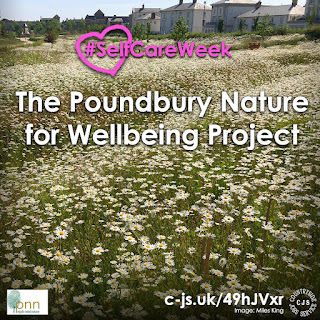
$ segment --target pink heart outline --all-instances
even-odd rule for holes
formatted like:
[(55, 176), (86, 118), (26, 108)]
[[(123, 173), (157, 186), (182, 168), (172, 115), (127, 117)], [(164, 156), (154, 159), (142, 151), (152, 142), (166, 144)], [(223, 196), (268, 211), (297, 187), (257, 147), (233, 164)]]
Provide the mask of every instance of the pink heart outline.
[(101, 68), (93, 64), (89, 61), (87, 60), (82, 51), (80, 46), (82, 42), (86, 39), (91, 37), (95, 37), (101, 40), (104, 38), (107, 33), (113, 30), (121, 30), (125, 32), (127, 36), (128, 40), (128, 43), (132, 44), (132, 35), (129, 29), (122, 25), (113, 25), (103, 30), (101, 33), (97, 32), (93, 32), (87, 33), (83, 35), (76, 41), (76, 46), (75, 44), (76, 50), (78, 55), (82, 61), (84, 63), (91, 68), (99, 72), (105, 73), (109, 74), (114, 77), (117, 72), (123, 64), (126, 58), (125, 56), (120, 58), (120, 59), (116, 65), (112, 70)]

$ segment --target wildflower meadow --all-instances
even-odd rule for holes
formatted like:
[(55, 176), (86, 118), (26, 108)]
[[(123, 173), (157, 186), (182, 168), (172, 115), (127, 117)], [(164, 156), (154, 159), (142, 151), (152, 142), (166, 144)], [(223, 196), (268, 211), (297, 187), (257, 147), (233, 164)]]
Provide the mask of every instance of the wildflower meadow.
[[(0, 65), (1, 141), (0, 290), (2, 318), (6, 317), (6, 289), (49, 289), (49, 315), (43, 319), (247, 319), (246, 315), (235, 314), (233, 305), (180, 307), (179, 303), (165, 305), (166, 296), (179, 297), (184, 293), (195, 297), (210, 294), (244, 293), (250, 296), (258, 292), (284, 296), (285, 306), (292, 292), (300, 288), (307, 288), (319, 297), (320, 280), (319, 230), (320, 208), (319, 186), (320, 64), (320, 43), (305, 40), (303, 35), (293, 35), (267, 37), (264, 47), (249, 51), (246, 46), (247, 36), (235, 37), (228, 36), (194, 40), (197, 44), (210, 45), (224, 41), (233, 47), (232, 58), (189, 57), (128, 59), (115, 77), (91, 70), (81, 62), (75, 51), (76, 36), (60, 36), (56, 43), (1, 45)], [(125, 123), (140, 131), (150, 128), (158, 130), (160, 122), (166, 127), (182, 130), (192, 128), (200, 131), (199, 146), (193, 151), (186, 151), (180, 145), (154, 146), (123, 146), (71, 145), (67, 135), (67, 125), (91, 124), (93, 128), (106, 128), (115, 123)], [(85, 97), (142, 96), (148, 91), (159, 91), (164, 97), (213, 96), (212, 104), (204, 117), (200, 118), (198, 108), (191, 113), (106, 113), (103, 109), (91, 115), (79, 104), (76, 113), (70, 113), (69, 106), (70, 91), (80, 91)], [(273, 143), (268, 146), (258, 146), (249, 152), (247, 146), (223, 145), (219, 139), (210, 147), (205, 132), (212, 123), (231, 129), (248, 127), (250, 123), (256, 123), (256, 128), (289, 129), (296, 123), (300, 129), (299, 144), (282, 147)], [(257, 96), (263, 90), (267, 96), (305, 96), (309, 102), (307, 113), (247, 113), (221, 112), (220, 97), (222, 91)], [(57, 113), (19, 112), (16, 91), (31, 91), (44, 98), (54, 95), (60, 98), (62, 106)], [(34, 123), (34, 128), (61, 129), (61, 136), (56, 146), (26, 146), (25, 129), (28, 123)], [(262, 315), (271, 319), (293, 317), (287, 306), (284, 315)], [(172, 44), (173, 40), (151, 40), (150, 43)], [(113, 63), (105, 59), (105, 65)], [(317, 310), (312, 316), (319, 317)]]

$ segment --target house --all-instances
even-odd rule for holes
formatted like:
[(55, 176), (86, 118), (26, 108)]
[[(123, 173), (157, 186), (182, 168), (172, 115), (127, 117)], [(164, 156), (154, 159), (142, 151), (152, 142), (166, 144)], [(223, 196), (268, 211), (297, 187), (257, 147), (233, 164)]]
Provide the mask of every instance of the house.
[(53, 20), (58, 20), (60, 23), (60, 18), (57, 14), (52, 18), (44, 18), (40, 17), (40, 21), (49, 22)]
[(272, 27), (284, 26), (288, 24), (288, 22), (297, 20), (304, 16), (305, 8), (297, 4), (297, 0), (293, 0), (292, 4), (286, 5), (271, 6), (265, 5), (261, 5), (261, 1), (258, 2), (256, 7), (252, 10), (246, 13), (239, 15), (236, 20), (236, 23), (238, 26), (241, 18), (244, 22), (244, 28), (247, 30), (252, 31), (252, 27), (256, 19), (261, 20), (268, 17), (270, 20)]
[(218, 25), (220, 20), (223, 19), (223, 32), (233, 32), (239, 28), (235, 25), (235, 21), (236, 17), (242, 14), (254, 9), (256, 5), (256, 2), (252, 0), (221, 0), (211, 4), (212, 8), (211, 17), (211, 21), (204, 26), (204, 31), (202, 32), (209, 33), (214, 33), (218, 31)]
[(206, 23), (210, 21), (211, 17), (211, 12), (212, 8), (203, 4), (197, 2), (197, 0), (193, 0), (193, 2), (189, 3), (183, 3), (183, 0), (180, 0), (178, 4), (162, 10), (160, 12), (161, 16), (160, 29), (160, 34), (169, 34), (180, 17), (183, 17), (189, 26), (189, 32), (203, 32), (203, 27)]
[(114, 15), (114, 16), (107, 17), (108, 21), (108, 26), (111, 25), (123, 25), (128, 27), (129, 25), (129, 17), (127, 16), (118, 16)]
[(130, 28), (134, 27), (138, 22), (139, 19), (141, 24), (141, 19), (145, 18), (147, 16), (154, 14), (158, 16), (160, 16), (160, 12), (161, 8), (145, 8), (144, 3), (141, 8), (134, 8), (133, 7), (132, 12), (129, 16), (129, 22)]
[(316, 16), (316, 20), (320, 20), (320, 0), (307, 0), (305, 8), (305, 16), (308, 18), (310, 18), (314, 12)]
[(160, 21), (161, 21), (160, 17), (160, 13), (156, 13), (154, 12), (146, 15), (137, 19), (137, 23), (139, 23), (145, 26), (146, 29), (148, 26), (149, 23), (150, 25), (150, 33), (153, 34), (160, 34)]
[(86, 24), (91, 25), (95, 24), (98, 25), (104, 25), (108, 26), (118, 24), (125, 25), (129, 25), (129, 17), (127, 16), (115, 16), (117, 15), (109, 16), (105, 16), (105, 14), (99, 9), (93, 16), (87, 15), (85, 19), (86, 23)]
[(104, 14), (100, 9), (92, 16), (88, 15), (87, 14), (85, 18), (86, 24), (92, 24), (103, 25), (107, 25), (108, 23), (107, 16), (106, 18)]
[(287, 23), (288, 26), (292, 28), (306, 28), (308, 25), (309, 20), (315, 13), (315, 19), (314, 24), (319, 26), (320, 22), (320, 0), (307, 0), (305, 7), (305, 13), (304, 17), (296, 20), (292, 20)]

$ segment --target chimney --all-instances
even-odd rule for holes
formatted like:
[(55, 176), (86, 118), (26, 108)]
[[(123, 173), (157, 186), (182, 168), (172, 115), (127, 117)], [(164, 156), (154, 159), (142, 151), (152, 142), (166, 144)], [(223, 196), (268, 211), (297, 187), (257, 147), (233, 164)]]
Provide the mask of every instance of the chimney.
[(259, 1), (257, 2), (255, 8), (256, 6), (256, 9), (260, 8), (262, 3), (260, 2), (262, 1)]
[(297, 6), (298, 2), (298, 0), (292, 0), (292, 6)]
[(193, 4), (195, 4), (197, 1), (198, 0), (193, 0)]
[(145, 7), (144, 3), (143, 5), (142, 3), (142, 9), (146, 8)]
[(180, 0), (179, 3), (179, 5), (183, 4), (183, 0)]

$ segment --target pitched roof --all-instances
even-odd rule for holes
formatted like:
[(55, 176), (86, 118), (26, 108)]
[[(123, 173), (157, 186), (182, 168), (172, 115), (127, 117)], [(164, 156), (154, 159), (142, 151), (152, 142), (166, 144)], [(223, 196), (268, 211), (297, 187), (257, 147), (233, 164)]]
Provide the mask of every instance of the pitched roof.
[(133, 8), (132, 11), (134, 13), (138, 13), (136, 12), (143, 13), (147, 13), (158, 12), (162, 9), (160, 8)]
[(104, 15), (104, 14), (100, 9), (93, 15)]
[(261, 6), (250, 11), (242, 14), (237, 17), (238, 18), (245, 18), (256, 17), (260, 16), (261, 17), (269, 15), (270, 16), (277, 16), (290, 15), (288, 14), (295, 15), (304, 15), (305, 9), (306, 8), (296, 5), (297, 6), (287, 5), (281, 5), (277, 6)]
[(215, 5), (230, 4), (255, 4), (256, 2), (257, 1), (249, 0), (222, 0), (215, 2), (211, 4), (211, 6)]
[(212, 10), (212, 8), (203, 4), (197, 2), (193, 3), (184, 3), (175, 5), (165, 9), (161, 10), (162, 12), (169, 11), (175, 11), (192, 10)]
[(150, 19), (155, 20), (160, 20), (160, 14), (158, 13), (155, 14), (155, 18), (152, 19), (152, 13), (151, 13), (147, 15), (136, 19), (139, 20), (146, 20)]

